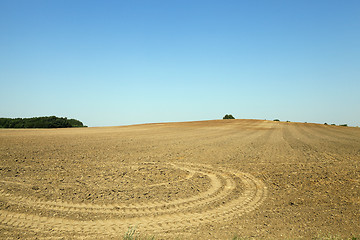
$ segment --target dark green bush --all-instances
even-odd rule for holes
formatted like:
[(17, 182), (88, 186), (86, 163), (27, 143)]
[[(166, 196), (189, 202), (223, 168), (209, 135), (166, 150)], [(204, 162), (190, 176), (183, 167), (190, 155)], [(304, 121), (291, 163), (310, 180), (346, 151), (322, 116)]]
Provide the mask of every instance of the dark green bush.
[(227, 114), (222, 118), (225, 119), (235, 119), (231, 114)]
[(281, 121), (279, 119), (275, 119), (272, 121)]
[(71, 125), (73, 127), (84, 127), (83, 123), (81, 121), (74, 119), (69, 119), (68, 121)]

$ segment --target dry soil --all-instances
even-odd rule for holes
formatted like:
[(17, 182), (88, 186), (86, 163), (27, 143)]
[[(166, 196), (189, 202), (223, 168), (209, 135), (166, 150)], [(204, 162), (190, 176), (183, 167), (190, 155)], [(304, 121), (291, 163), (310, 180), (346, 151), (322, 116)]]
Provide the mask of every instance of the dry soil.
[(153, 236), (157, 239), (230, 239), (236, 235), (248, 239), (307, 239), (326, 234), (343, 237), (360, 236), (360, 128), (355, 128), (303, 123), (291, 123), (255, 120), (217, 120), (196, 122), (151, 124), (117, 127), (64, 129), (0, 129), (0, 239), (121, 239), (131, 226), (142, 236)]

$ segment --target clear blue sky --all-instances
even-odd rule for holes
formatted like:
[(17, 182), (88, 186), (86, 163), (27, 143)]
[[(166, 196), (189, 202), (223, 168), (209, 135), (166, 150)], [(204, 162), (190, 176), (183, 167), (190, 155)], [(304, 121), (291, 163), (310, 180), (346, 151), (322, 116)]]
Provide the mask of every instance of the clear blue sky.
[(78, 119), (90, 126), (108, 126), (154, 122), (218, 119), (229, 113), (237, 118), (274, 119), (308, 122), (360, 125), (360, 1), (304, 0), (293, 1), (283, 0), (216, 1), (208, 0), (172, 0), (116, 1), (62, 0), (55, 1), (41, 0), (0, 0), (0, 117), (26, 117), (55, 115)]

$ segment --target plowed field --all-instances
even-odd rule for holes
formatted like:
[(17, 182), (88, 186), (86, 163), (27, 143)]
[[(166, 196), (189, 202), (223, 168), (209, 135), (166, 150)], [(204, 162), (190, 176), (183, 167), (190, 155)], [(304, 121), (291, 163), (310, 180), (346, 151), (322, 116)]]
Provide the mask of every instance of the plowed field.
[(217, 120), (213, 121), (155, 124), (115, 127), (64, 129), (1, 129), (0, 135), (0, 239), (22, 238), (27, 239), (121, 239), (131, 226), (143, 236), (154, 236), (158, 239), (230, 239), (236, 235), (246, 238), (265, 239), (289, 239), (308, 238), (329, 234), (343, 237), (360, 236), (360, 128), (329, 126), (315, 124), (278, 122), (255, 120)]

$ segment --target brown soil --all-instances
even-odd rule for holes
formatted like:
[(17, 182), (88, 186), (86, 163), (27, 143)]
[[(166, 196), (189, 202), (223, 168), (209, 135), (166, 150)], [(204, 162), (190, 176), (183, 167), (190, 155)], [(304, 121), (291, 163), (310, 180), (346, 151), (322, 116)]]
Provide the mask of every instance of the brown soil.
[(249, 120), (220, 120), (212, 121), (138, 125), (134, 126), (72, 129), (20, 130), (1, 129), (0, 135), (0, 239), (22, 238), (27, 239), (121, 239), (131, 226), (143, 236), (154, 236), (158, 239), (230, 239), (236, 235), (246, 238), (263, 239), (308, 239), (322, 234), (345, 237), (360, 236), (360, 129), (312, 124)]

